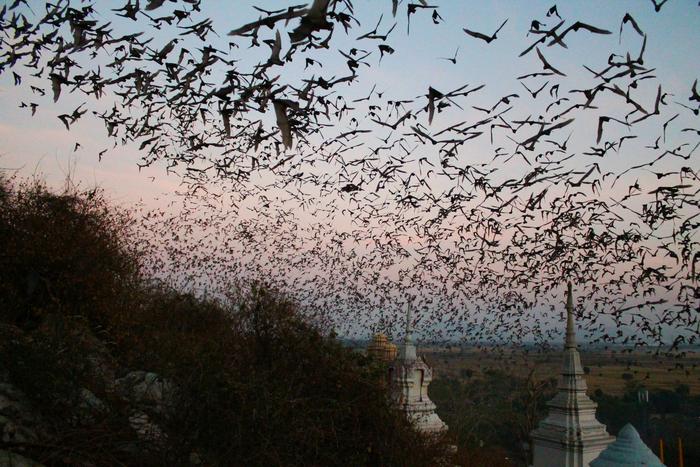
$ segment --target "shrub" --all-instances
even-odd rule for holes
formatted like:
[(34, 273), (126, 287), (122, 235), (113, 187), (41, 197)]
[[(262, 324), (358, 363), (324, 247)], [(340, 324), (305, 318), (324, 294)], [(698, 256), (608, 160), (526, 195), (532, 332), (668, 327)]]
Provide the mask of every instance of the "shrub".
[(675, 391), (680, 397), (685, 399), (689, 396), (690, 392), (690, 387), (686, 384), (681, 383), (676, 386)]
[(95, 325), (105, 324), (100, 314), (120, 302), (124, 292), (138, 279), (138, 255), (127, 246), (126, 232), (130, 224), (128, 214), (110, 207), (100, 189), (82, 191), (67, 189), (59, 194), (52, 193), (39, 181), (24, 182), (17, 186), (7, 180), (0, 180), (5, 194), (0, 198), (0, 260), (0, 314), (3, 321), (23, 326), (37, 325), (45, 314), (57, 313), (85, 316)]
[(667, 390), (661, 390), (656, 392), (652, 393), (650, 401), (656, 412), (663, 414), (676, 413), (680, 410), (681, 402), (681, 396), (675, 392)]

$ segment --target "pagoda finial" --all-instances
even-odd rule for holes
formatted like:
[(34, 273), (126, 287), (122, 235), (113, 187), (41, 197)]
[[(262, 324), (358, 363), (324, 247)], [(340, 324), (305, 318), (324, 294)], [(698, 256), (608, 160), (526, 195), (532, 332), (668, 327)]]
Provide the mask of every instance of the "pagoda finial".
[(567, 301), (566, 305), (567, 315), (567, 325), (565, 343), (565, 349), (576, 348), (576, 344), (574, 324), (573, 304), (572, 287), (571, 282), (568, 282), (567, 291)]
[(412, 341), (412, 324), (411, 307), (411, 303), (409, 302), (407, 307), (406, 318), (406, 329), (405, 338), (407, 342)]
[(403, 344), (401, 347), (400, 354), (401, 359), (405, 361), (414, 361), (417, 357), (416, 352), (416, 348), (415, 344), (413, 340), (412, 331), (412, 321), (411, 304), (409, 301), (406, 313), (406, 331)]
[(376, 326), (377, 330), (377, 332), (383, 333), (387, 333), (388, 329), (387, 328), (387, 324), (385, 318), (384, 311), (382, 308), (380, 311), (380, 318)]

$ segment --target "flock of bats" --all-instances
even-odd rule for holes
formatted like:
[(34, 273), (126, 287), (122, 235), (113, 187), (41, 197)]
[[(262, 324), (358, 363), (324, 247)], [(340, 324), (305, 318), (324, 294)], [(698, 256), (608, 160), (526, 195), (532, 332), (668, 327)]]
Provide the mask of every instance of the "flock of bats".
[[(290, 294), (316, 320), (341, 332), (366, 336), (369, 329), (399, 330), (406, 305), (414, 308), (415, 327), (428, 340), (459, 338), (476, 343), (533, 340), (547, 344), (563, 329), (563, 284), (569, 279), (576, 285), (578, 322), (588, 339), (626, 345), (631, 349), (650, 345), (679, 353), (700, 336), (698, 273), (700, 209), (698, 164), (700, 98), (696, 79), (672, 94), (644, 53), (652, 38), (631, 13), (602, 26), (567, 18), (557, 5), (536, 13), (509, 60), (523, 70), (512, 90), (493, 100), (488, 82), (460, 83), (449, 89), (429, 85), (419, 96), (405, 96), (372, 82), (369, 70), (390, 66), (401, 51), (395, 36), (428, 27), (447, 35), (450, 26), (438, 5), (419, 0), (374, 2), (370, 12), (357, 13), (352, 0), (320, 0), (270, 11), (254, 6), (259, 19), (218, 33), (200, 0), (130, 0), (114, 10), (92, 1), (15, 2), (0, 9), (0, 74), (22, 90), (20, 107), (31, 113), (50, 112), (69, 94), (85, 102), (57, 116), (67, 130), (89, 116), (104, 123), (108, 141), (138, 150), (141, 167), (160, 166), (182, 178), (183, 189), (176, 208), (144, 213), (139, 235), (153, 272), (179, 281), (179, 285), (221, 296), (233, 284), (259, 279)], [(484, 33), (474, 25), (456, 27), (455, 53), (436, 53), (432, 67), (455, 67), (468, 51), (489, 50), (515, 23), (501, 17)], [(611, 47), (607, 61), (590, 63), (580, 45), (582, 39)], [(665, 1), (641, 4), (663, 16)], [(570, 57), (581, 57), (574, 70)]]

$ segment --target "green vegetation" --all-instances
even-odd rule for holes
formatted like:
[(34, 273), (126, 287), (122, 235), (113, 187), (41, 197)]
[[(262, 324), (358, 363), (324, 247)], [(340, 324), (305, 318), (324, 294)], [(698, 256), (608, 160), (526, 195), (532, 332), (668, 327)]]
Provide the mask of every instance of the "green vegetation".
[(460, 446), (469, 451), (489, 453), (489, 458), (496, 459), (508, 458), (520, 464), (525, 465), (530, 432), (545, 413), (545, 401), (552, 396), (557, 380), (536, 381), (531, 377), (518, 377), (501, 370), (487, 369), (481, 374), (462, 379), (447, 377), (434, 380), (430, 389), (430, 396), (438, 407), (438, 414), (450, 427)]
[(682, 439), (685, 465), (700, 465), (700, 395), (690, 396), (687, 385), (679, 384), (674, 391), (668, 389), (649, 391), (649, 404), (640, 404), (638, 395), (639, 383), (633, 383), (622, 397), (607, 394), (599, 389), (592, 397), (598, 404), (598, 419), (606, 424), (611, 433), (617, 433), (624, 424), (630, 422), (638, 429), (642, 438), (653, 451), (658, 453), (659, 439), (663, 438), (666, 447), (665, 452), (666, 465), (673, 466), (678, 465), (678, 438)]
[[(147, 256), (130, 235), (133, 220), (129, 213), (112, 208), (99, 190), (79, 191), (72, 189), (56, 195), (39, 182), (18, 182), (0, 180), (0, 374), (0, 389), (15, 395), (24, 411), (11, 420), (14, 431), (0, 441), (0, 450), (16, 452), (47, 465), (341, 465), (436, 465), (445, 452), (444, 440), (430, 442), (417, 433), (389, 403), (380, 366), (359, 353), (350, 351), (306, 321), (291, 302), (265, 286), (233, 287), (227, 304), (187, 295), (156, 284), (142, 273)], [(136, 398), (123, 389), (132, 378), (156, 382)], [(8, 413), (2, 416), (3, 429), (9, 433)]]

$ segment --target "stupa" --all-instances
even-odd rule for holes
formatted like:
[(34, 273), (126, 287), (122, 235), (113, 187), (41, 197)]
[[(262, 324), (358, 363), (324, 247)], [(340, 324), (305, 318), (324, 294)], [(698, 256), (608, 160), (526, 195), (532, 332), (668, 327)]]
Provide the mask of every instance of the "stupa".
[(615, 442), (611, 444), (601, 453), (599, 457), (590, 463), (590, 467), (665, 467), (656, 455), (644, 444), (635, 428), (629, 422), (621, 429)]
[(387, 363), (392, 361), (396, 358), (398, 350), (396, 345), (390, 342), (386, 335), (382, 333), (376, 333), (367, 348), (367, 353), (380, 361), (382, 361)]
[(548, 404), (550, 413), (531, 434), (533, 458), (533, 467), (587, 467), (615, 438), (609, 435), (605, 426), (598, 421), (595, 416), (597, 405), (586, 394), (587, 387), (575, 338), (573, 309), (572, 286), (569, 282), (567, 294), (567, 326), (564, 350), (564, 362), (557, 394)]
[(399, 350), (399, 356), (390, 367), (390, 379), (392, 387), (392, 395), (398, 403), (399, 407), (414, 424), (420, 430), (425, 433), (434, 434), (447, 430), (447, 426), (435, 412), (436, 406), (428, 397), (428, 390), (433, 374), (432, 370), (422, 358), (417, 356), (417, 349), (412, 335), (411, 310), (409, 305), (406, 320), (406, 333), (402, 344)]

